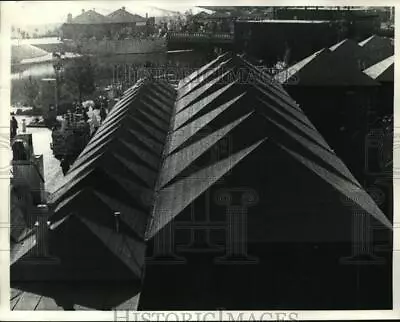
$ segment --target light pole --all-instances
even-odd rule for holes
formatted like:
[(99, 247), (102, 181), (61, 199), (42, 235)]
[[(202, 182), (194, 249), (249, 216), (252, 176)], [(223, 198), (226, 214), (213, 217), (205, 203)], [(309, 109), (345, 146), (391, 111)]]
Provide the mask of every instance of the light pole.
[(55, 63), (54, 61), (53, 66), (55, 73), (55, 105), (56, 111), (58, 111), (59, 99), (59, 89), (60, 75), (64, 72), (64, 68), (62, 58), (61, 53), (55, 52), (53, 54), (53, 58), (55, 58)]

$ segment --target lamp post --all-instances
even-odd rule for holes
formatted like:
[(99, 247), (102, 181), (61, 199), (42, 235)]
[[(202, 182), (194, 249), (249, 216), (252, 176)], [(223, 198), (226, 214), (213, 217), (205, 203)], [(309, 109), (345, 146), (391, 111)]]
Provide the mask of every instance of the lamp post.
[(62, 58), (61, 53), (55, 52), (53, 54), (53, 58), (55, 58), (55, 62), (54, 60), (53, 66), (55, 73), (55, 105), (56, 111), (58, 111), (59, 99), (59, 91), (60, 75), (64, 72), (64, 68)]

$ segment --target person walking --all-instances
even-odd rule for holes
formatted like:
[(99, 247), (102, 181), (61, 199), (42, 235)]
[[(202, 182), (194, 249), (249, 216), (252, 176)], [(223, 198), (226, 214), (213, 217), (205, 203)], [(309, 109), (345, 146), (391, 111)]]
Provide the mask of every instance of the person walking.
[(13, 115), (10, 123), (11, 133), (11, 138), (14, 138), (17, 134), (18, 125), (18, 121), (16, 120), (14, 116)]
[(107, 115), (107, 114), (106, 110), (104, 106), (103, 105), (100, 109), (100, 114), (101, 122), (102, 124), (105, 119)]
[(69, 157), (66, 155), (65, 154), (60, 163), (64, 177), (66, 175), (70, 167), (70, 164)]

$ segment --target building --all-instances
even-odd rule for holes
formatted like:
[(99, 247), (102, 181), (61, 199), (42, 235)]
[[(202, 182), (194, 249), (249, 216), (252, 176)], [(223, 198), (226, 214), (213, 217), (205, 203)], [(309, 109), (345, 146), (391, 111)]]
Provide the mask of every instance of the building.
[(70, 14), (67, 23), (63, 24), (62, 29), (63, 38), (77, 40), (75, 39), (85, 38), (89, 39), (95, 37), (98, 41), (104, 38), (113, 39), (119, 39), (126, 36), (133, 36), (140, 33), (149, 34), (154, 31), (154, 18), (142, 17), (138, 15), (130, 13), (123, 7), (105, 16), (104, 16), (94, 10), (82, 10), (81, 14), (74, 18)]
[(372, 8), (354, 7), (284, 7), (276, 9), (276, 19), (316, 20), (343, 21), (345, 24), (347, 29), (347, 33), (346, 37), (358, 39), (362, 39), (368, 35), (376, 32), (379, 30), (381, 22), (380, 12)]
[(291, 64), (298, 61), (321, 48), (330, 46), (333, 43), (345, 38), (345, 34), (341, 32), (337, 24), (328, 21), (304, 20), (251, 20), (247, 21), (236, 21), (235, 26), (235, 47), (237, 52), (243, 52), (259, 59), (263, 59), (266, 65), (271, 67), (279, 61), (286, 61), (286, 63)]
[[(59, 259), (58, 279), (66, 267), (70, 278), (79, 280), (81, 291), (89, 280), (105, 280), (97, 288), (100, 294), (70, 299), (68, 303), (101, 302), (108, 282), (130, 288), (131, 307), (144, 310), (161, 309), (213, 309), (220, 306), (228, 309), (295, 308), (312, 308), (329, 309), (334, 305), (360, 309), (373, 302), (376, 307), (385, 308), (391, 306), (391, 300), (381, 295), (391, 287), (391, 274), (388, 264), (383, 264), (380, 275), (367, 265), (362, 266), (365, 279), (352, 284), (357, 273), (351, 265), (342, 265), (352, 256), (371, 255), (354, 251), (354, 213), (380, 227), (385, 234), (373, 242), (386, 244), (390, 239), (392, 224), (328, 145), (300, 108), (281, 86), (241, 57), (225, 53), (181, 81), (177, 91), (162, 81), (143, 80), (126, 92), (85, 149), (51, 198), (53, 213), (49, 220), (50, 254)], [(45, 275), (50, 270), (36, 265), (31, 271)], [(118, 299), (115, 294), (108, 295), (114, 302), (127, 300), (124, 292)], [(11, 272), (13, 281), (18, 270), (18, 260)], [(366, 226), (361, 227), (361, 235), (370, 233)], [(70, 293), (59, 284), (58, 292)], [(332, 280), (331, 273), (341, 278)], [(91, 303), (90, 308), (102, 306)]]

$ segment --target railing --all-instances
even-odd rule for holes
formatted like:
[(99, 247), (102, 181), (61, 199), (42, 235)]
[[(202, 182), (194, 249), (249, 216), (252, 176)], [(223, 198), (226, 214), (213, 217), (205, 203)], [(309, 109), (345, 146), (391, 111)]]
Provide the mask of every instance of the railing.
[(169, 40), (192, 40), (190, 41), (203, 40), (212, 41), (212, 40), (216, 41), (220, 40), (225, 41), (233, 41), (234, 37), (235, 36), (231, 33), (225, 32), (214, 33), (210, 32), (168, 32), (167, 36)]

